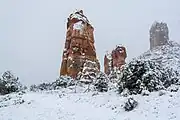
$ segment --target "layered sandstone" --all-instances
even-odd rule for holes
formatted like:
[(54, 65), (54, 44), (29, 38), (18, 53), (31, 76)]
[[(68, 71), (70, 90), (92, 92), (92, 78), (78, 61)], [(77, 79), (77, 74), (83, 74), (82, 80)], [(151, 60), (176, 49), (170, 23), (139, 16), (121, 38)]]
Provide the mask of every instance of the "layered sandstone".
[(94, 29), (89, 22), (89, 21), (85, 15), (84, 15), (82, 10), (78, 10), (69, 15), (67, 26), (67, 31), (66, 36), (65, 47), (63, 53), (62, 62), (61, 64), (60, 75), (67, 75), (72, 77), (75, 78), (77, 77), (77, 74), (83, 70), (85, 61), (89, 60), (90, 61), (95, 62), (95, 64), (97, 64), (99, 70), (100, 68), (99, 61), (97, 60), (95, 47), (94, 44), (94, 35), (93, 33)]
[(127, 56), (126, 52), (126, 48), (123, 46), (118, 45), (114, 50), (113, 49), (111, 53), (109, 53), (107, 52), (104, 58), (104, 71), (106, 74), (110, 74), (111, 70), (112, 72), (114, 68), (119, 69), (121, 69), (121, 66), (125, 64), (125, 60)]
[(155, 23), (151, 26), (150, 32), (149, 30), (150, 34), (150, 49), (155, 48), (157, 46), (165, 45), (168, 44), (169, 38), (169, 32), (167, 24), (162, 22), (161, 23), (157, 22), (153, 22)]

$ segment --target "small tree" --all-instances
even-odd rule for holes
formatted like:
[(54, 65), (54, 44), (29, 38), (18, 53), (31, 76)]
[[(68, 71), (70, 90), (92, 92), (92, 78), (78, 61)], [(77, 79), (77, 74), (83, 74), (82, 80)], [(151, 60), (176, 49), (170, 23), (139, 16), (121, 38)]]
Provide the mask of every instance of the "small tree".
[(21, 83), (17, 80), (19, 80), (19, 78), (14, 76), (10, 71), (7, 71), (3, 73), (2, 78), (0, 78), (0, 94), (5, 95), (3, 94), (8, 94), (13, 92), (17, 92), (21, 90), (23, 89), (21, 88), (23, 88)]
[(105, 76), (107, 75), (102, 72), (99, 72), (97, 75), (96, 80), (94, 85), (96, 90), (98, 90), (100, 92), (107, 92), (108, 90), (108, 84), (109, 80), (107, 76)]

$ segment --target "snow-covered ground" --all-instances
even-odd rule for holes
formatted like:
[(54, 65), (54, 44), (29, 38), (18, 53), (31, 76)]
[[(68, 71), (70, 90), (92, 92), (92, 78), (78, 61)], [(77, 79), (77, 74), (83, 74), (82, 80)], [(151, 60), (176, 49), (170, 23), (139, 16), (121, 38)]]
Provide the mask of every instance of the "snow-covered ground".
[[(92, 84), (89, 88), (88, 86), (79, 84), (65, 88), (60, 88), (60, 90), (52, 90), (35, 92), (31, 92), (27, 91), (24, 93), (12, 93), (7, 95), (1, 96), (0, 94), (0, 120), (180, 120), (180, 103), (180, 95), (179, 84), (173, 85), (165, 90), (154, 92), (149, 93), (149, 95), (130, 95), (126, 97), (121, 96), (116, 92), (117, 86), (110, 83), (109, 85), (111, 89), (107, 92), (101, 93), (94, 90)], [(150, 60), (159, 63), (165, 69), (172, 69), (178, 73), (180, 73), (180, 45), (174, 42), (170, 42), (168, 45), (157, 47), (156, 49), (150, 50), (146, 52), (142, 55), (135, 59), (142, 60)], [(124, 107), (126, 100), (132, 96), (139, 104), (131, 111), (125, 111)], [(173, 90), (175, 92), (169, 92)], [(88, 87), (90, 91), (87, 90)]]
[[(136, 95), (125, 97), (121, 96), (113, 90), (104, 93), (90, 92), (74, 92), (74, 90), (69, 90), (65, 89), (63, 90), (55, 91), (33, 92), (27, 92), (24, 94), (11, 94), (3, 96), (0, 96), (0, 120), (180, 120), (180, 114), (178, 114), (180, 110), (180, 91), (176, 92), (162, 91), (157, 92), (153, 92), (148, 96)], [(129, 97), (133, 97), (138, 102), (138, 106), (130, 112), (125, 111), (123, 107), (125, 102)]]

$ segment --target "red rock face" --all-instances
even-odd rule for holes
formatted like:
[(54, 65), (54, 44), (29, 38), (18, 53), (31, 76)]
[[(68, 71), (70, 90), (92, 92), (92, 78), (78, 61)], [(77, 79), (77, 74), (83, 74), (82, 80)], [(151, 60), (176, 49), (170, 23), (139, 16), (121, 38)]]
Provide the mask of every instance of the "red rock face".
[(121, 68), (121, 66), (125, 64), (125, 60), (127, 56), (125, 47), (121, 46), (116, 46), (116, 50), (115, 48), (111, 53), (105, 55), (104, 60), (104, 71), (106, 74), (110, 74), (110, 70), (111, 72), (115, 67), (119, 69)]
[(78, 73), (83, 69), (85, 61), (88, 60), (89, 60), (96, 63), (97, 64), (99, 69), (100, 69), (100, 66), (98, 61), (96, 57), (96, 51), (94, 45), (94, 37), (93, 33), (94, 29), (89, 22), (86, 16), (83, 15), (83, 11), (81, 10), (73, 13), (69, 16), (67, 24), (67, 30), (65, 46), (63, 53), (62, 61), (61, 66), (60, 75), (66, 75), (76, 78)]
[(126, 55), (126, 51), (125, 47), (121, 47), (119, 46), (114, 50), (112, 52), (112, 62), (113, 66), (112, 64), (113, 67), (118, 67), (119, 68), (123, 65), (125, 64), (125, 59), (127, 56)]

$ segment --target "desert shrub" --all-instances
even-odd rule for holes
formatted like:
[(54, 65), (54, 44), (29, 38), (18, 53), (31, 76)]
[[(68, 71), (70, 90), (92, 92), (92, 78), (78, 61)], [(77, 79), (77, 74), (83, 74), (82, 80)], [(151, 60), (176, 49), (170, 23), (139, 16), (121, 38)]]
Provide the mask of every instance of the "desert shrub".
[(107, 76), (105, 76), (107, 75), (102, 72), (99, 72), (96, 77), (96, 80), (94, 84), (96, 90), (100, 92), (107, 92), (108, 90), (108, 82), (109, 80)]
[(0, 79), (0, 94), (3, 95), (8, 94), (14, 92), (18, 92), (22, 90), (23, 88), (22, 84), (19, 82), (19, 78), (14, 76), (12, 73), (13, 72), (7, 71), (3, 73), (1, 78)]
[[(173, 71), (169, 72), (169, 71), (167, 68), (166, 70), (162, 68), (159, 64), (152, 61), (132, 60), (129, 64), (125, 65), (123, 70), (120, 72), (122, 72), (119, 78), (118, 84), (119, 88), (118, 90), (121, 94), (125, 88), (129, 93), (130, 94), (139, 94), (143, 91), (141, 90), (147, 90), (150, 92), (159, 90), (164, 89), (168, 87), (172, 84), (177, 82), (177, 80), (174, 74), (176, 73)], [(171, 76), (173, 75), (174, 77)]]

